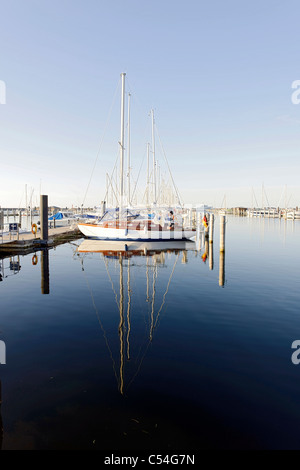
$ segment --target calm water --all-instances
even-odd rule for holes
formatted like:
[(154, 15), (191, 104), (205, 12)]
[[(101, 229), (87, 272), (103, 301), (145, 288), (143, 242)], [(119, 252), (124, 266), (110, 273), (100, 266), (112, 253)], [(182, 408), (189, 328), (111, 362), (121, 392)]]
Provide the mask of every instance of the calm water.
[(21, 271), (10, 269), (10, 261), (18, 262), (17, 257), (0, 261), (3, 279), (0, 283), (0, 339), (6, 344), (6, 364), (0, 365), (2, 392), (3, 449), (34, 449), (173, 450), (241, 448), (263, 449), (300, 448), (298, 433), (300, 422), (300, 365), (294, 365), (291, 360), (293, 340), (300, 339), (300, 221), (286, 221), (227, 217), (225, 260), (219, 257), (219, 220), (216, 216), (213, 252), (204, 260), (205, 245), (198, 254), (192, 245), (185, 251), (166, 246), (163, 253), (142, 252), (120, 256), (116, 253), (79, 252), (80, 240), (37, 254), (37, 264), (33, 264), (33, 255), (19, 256)]

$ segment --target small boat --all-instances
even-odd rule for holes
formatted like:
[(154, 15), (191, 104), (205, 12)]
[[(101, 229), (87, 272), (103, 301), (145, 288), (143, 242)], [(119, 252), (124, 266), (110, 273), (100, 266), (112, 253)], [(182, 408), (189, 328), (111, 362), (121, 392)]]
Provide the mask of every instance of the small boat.
[(71, 211), (60, 211), (49, 217), (48, 218), (48, 222), (49, 220), (50, 227), (55, 224), (56, 227), (72, 225), (73, 223), (76, 224), (80, 218), (77, 214), (75, 214)]

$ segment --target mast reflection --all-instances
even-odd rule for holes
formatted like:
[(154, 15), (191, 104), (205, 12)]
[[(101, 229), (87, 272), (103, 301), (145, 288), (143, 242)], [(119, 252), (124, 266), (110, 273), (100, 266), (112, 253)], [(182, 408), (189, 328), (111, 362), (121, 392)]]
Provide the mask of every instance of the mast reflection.
[[(113, 360), (113, 367), (116, 377), (120, 394), (124, 395), (139, 372), (149, 347), (152, 343), (155, 332), (159, 324), (161, 313), (164, 307), (171, 282), (180, 255), (183, 263), (187, 263), (187, 250), (196, 251), (196, 243), (189, 241), (138, 242), (106, 241), (85, 239), (77, 249), (78, 254), (91, 253), (99, 253), (104, 262), (107, 274), (113, 289), (116, 303), (119, 313), (118, 329), (119, 345), (119, 361)], [(131, 317), (133, 307), (132, 270), (134, 269), (133, 277), (136, 281), (137, 268), (145, 268), (146, 278), (144, 299), (148, 313), (145, 319), (148, 331), (145, 345), (141, 346), (137, 357), (133, 357), (134, 349), (130, 343), (134, 338)], [(156, 301), (156, 286), (159, 268), (167, 268), (167, 255), (172, 253), (176, 256), (172, 260), (173, 264), (165, 290), (158, 308)], [(119, 286), (115, 287), (109, 269), (111, 264), (119, 271), (118, 282)], [(112, 349), (109, 345), (106, 333), (100, 320), (98, 311), (92, 295), (93, 304), (99, 320), (109, 352), (112, 358)], [(125, 368), (127, 371), (132, 363), (130, 378), (125, 382)], [(117, 361), (119, 365), (118, 372), (116, 366)], [(141, 279), (140, 272), (137, 279)]]

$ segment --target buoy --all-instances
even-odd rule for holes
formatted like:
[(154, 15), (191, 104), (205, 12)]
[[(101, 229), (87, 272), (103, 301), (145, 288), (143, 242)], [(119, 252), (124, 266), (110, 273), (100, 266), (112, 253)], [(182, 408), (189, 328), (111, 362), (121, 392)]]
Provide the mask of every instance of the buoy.
[(32, 258), (32, 264), (35, 265), (39, 262), (38, 261), (37, 255), (34, 255)]
[(34, 222), (34, 224), (32, 224), (32, 230), (31, 230), (34, 235), (37, 233), (37, 226)]

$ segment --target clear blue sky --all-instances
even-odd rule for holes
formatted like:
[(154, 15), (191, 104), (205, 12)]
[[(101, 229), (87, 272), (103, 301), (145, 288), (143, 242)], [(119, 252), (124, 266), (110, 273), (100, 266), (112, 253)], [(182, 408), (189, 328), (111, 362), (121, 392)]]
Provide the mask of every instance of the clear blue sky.
[[(118, 143), (120, 130), (118, 85), (121, 72), (126, 72), (126, 85), (131, 94), (131, 142), (133, 175), (137, 176), (147, 143), (151, 136), (150, 109), (154, 107), (157, 128), (174, 177), (185, 203), (202, 202), (219, 206), (226, 194), (227, 205), (252, 205), (252, 187), (259, 204), (263, 183), (270, 205), (276, 205), (286, 197), (291, 205), (300, 205), (300, 106), (292, 103), (292, 82), (300, 79), (300, 3), (295, 0), (253, 0), (249, 2), (241, 0), (155, 0), (149, 1), (139, 0), (0, 0), (0, 78), (6, 85), (6, 104), (0, 104), (0, 203), (1, 207), (25, 205), (24, 184), (37, 200), (40, 192), (49, 195), (49, 203), (56, 205), (98, 205), (104, 196), (106, 174), (111, 172), (118, 154)], [(95, 161), (96, 166), (89, 186)]]

